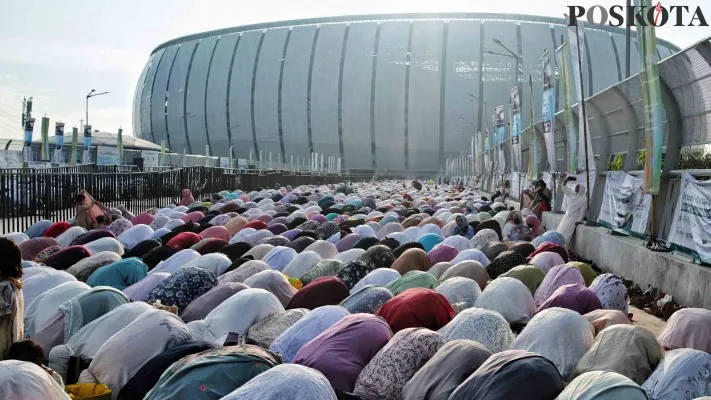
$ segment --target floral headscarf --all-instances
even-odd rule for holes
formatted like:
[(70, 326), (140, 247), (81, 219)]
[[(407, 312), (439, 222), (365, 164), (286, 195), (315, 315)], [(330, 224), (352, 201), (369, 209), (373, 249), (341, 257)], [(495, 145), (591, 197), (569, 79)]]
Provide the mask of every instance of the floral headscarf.
[(441, 334), (422, 328), (409, 328), (396, 333), (393, 337), (371, 360), (361, 372), (355, 385), (354, 394), (368, 399), (399, 400), (404, 386), (412, 377), (447, 341)]
[(508, 350), (515, 337), (507, 321), (498, 312), (479, 308), (470, 308), (462, 311), (450, 322), (438, 331), (441, 334), (449, 341), (460, 339), (466, 339), (475, 341), (481, 343), (494, 353)]
[(169, 306), (178, 306), (179, 313), (193, 301), (217, 285), (217, 277), (213, 273), (202, 268), (188, 266), (179, 269), (175, 273), (155, 287), (148, 296), (148, 303), (160, 301), (162, 305)]

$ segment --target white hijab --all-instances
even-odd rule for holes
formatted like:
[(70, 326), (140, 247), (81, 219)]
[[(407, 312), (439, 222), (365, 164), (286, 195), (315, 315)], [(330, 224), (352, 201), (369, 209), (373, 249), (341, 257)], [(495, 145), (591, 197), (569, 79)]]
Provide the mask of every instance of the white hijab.
[(293, 259), (287, 265), (282, 272), (290, 277), (295, 278), (300, 278), (312, 267), (317, 263), (323, 259), (318, 253), (311, 251), (304, 250)]
[(594, 328), (585, 318), (575, 311), (554, 307), (542, 311), (535, 315), (512, 344), (510, 349), (519, 350), (525, 350), (540, 354), (554, 363), (564, 381), (571, 381), (574, 374), (575, 368), (582, 357), (592, 345), (594, 338)]
[(32, 301), (45, 292), (62, 284), (68, 282), (76, 281), (76, 278), (68, 272), (59, 270), (55, 270), (51, 268), (42, 268), (42, 270), (35, 272), (29, 277), (23, 277), (23, 286), (22, 290), (25, 304), (25, 314), (27, 314), (28, 307), (32, 302)]
[(681, 400), (711, 396), (711, 376), (708, 369), (711, 364), (711, 355), (705, 352), (693, 349), (679, 349), (668, 351), (665, 356), (649, 378), (643, 383), (642, 388), (646, 390), (649, 395), (650, 399)]
[(232, 263), (230, 259), (225, 255), (221, 253), (212, 253), (210, 254), (203, 255), (193, 260), (181, 267), (181, 268), (190, 267), (199, 267), (209, 271), (213, 273), (217, 276), (220, 276)]
[(130, 324), (107, 340), (99, 349), (88, 368), (80, 374), (79, 383), (100, 382), (106, 384), (113, 392), (112, 399), (116, 399), (120, 391), (123, 387), (144, 364), (155, 356), (174, 347), (181, 345), (192, 339), (190, 332), (187, 327), (179, 317), (166, 311), (156, 309), (142, 314)]
[(344, 263), (344, 265), (356, 260), (365, 253), (365, 249), (358, 248), (354, 248), (340, 253), (333, 258)]
[(144, 302), (134, 302), (119, 306), (113, 310), (79, 329), (64, 345), (56, 346), (49, 352), (49, 367), (57, 372), (65, 379), (69, 361), (69, 357), (74, 356), (92, 359), (96, 354), (104, 343), (115, 334), (130, 324), (143, 313), (156, 309)]
[(225, 336), (230, 333), (244, 334), (251, 325), (277, 313), (284, 312), (284, 308), (277, 297), (263, 289), (250, 289), (240, 291), (221, 303), (206, 316), (204, 320), (199, 320), (188, 323), (188, 327), (194, 339), (213, 342), (222, 345)]
[(293, 286), (289, 282), (283, 274), (274, 270), (267, 270), (258, 273), (248, 278), (243, 283), (251, 288), (265, 289), (277, 297), (281, 303), (283, 307), (286, 307), (291, 299), (298, 290)]
[(100, 252), (109, 251), (117, 254), (121, 257), (124, 253), (124, 247), (117, 239), (110, 237), (104, 237), (88, 243), (84, 246), (89, 249), (92, 254), (96, 254)]
[(39, 366), (33, 363), (15, 360), (0, 361), (0, 385), (3, 399), (52, 400), (69, 400), (70, 398), (64, 391), (62, 387), (43, 369)]
[(154, 268), (149, 271), (148, 274), (153, 274), (159, 272), (166, 272), (170, 274), (174, 273), (181, 267), (191, 262), (192, 261), (201, 257), (200, 253), (194, 250), (190, 249), (184, 249), (174, 254), (166, 260), (162, 261)]
[(338, 250), (335, 245), (329, 242), (322, 240), (318, 240), (313, 243), (304, 249), (304, 251), (312, 251), (320, 255), (324, 259), (332, 259), (338, 254)]
[(507, 277), (500, 277), (490, 282), (475, 302), (474, 307), (486, 309), (499, 312), (509, 323), (527, 323), (536, 312), (535, 303), (529, 289), (518, 279)]
[(85, 282), (71, 281), (62, 284), (41, 294), (30, 303), (26, 303), (24, 323), (25, 335), (26, 338), (32, 338), (36, 330), (39, 330), (42, 326), (60, 307), (65, 302), (91, 289)]
[(142, 241), (150, 239), (150, 238), (154, 231), (150, 226), (141, 224), (133, 226), (118, 236), (119, 241), (125, 248), (130, 249)]
[(394, 269), (388, 268), (379, 268), (374, 270), (369, 273), (354, 285), (352, 289), (350, 290), (350, 294), (353, 294), (357, 292), (362, 288), (368, 285), (381, 286), (383, 287), (396, 280), (401, 277), (400, 273)]
[(71, 242), (78, 237), (87, 232), (87, 230), (82, 227), (75, 226), (68, 229), (57, 237), (56, 239), (60, 246), (65, 247), (70, 246)]

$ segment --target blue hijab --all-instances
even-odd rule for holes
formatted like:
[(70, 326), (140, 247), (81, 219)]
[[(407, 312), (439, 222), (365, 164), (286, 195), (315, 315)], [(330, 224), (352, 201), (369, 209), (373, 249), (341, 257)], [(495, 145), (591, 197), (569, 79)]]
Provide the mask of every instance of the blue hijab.
[(416, 241), (423, 245), (425, 252), (429, 252), (435, 246), (444, 240), (438, 235), (434, 233), (426, 233), (418, 238)]
[(86, 282), (90, 287), (103, 286), (109, 286), (121, 291), (130, 286), (136, 283), (147, 276), (148, 268), (139, 258), (133, 257), (106, 265), (98, 269), (90, 275)]

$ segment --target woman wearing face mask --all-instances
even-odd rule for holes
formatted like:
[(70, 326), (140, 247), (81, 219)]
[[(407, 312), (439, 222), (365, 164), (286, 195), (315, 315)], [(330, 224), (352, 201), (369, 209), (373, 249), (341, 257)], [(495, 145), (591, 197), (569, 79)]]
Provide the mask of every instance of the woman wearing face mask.
[(525, 240), (529, 238), (529, 234), (530, 230), (528, 226), (523, 223), (523, 218), (520, 212), (513, 211), (508, 214), (505, 226), (503, 231), (504, 241), (512, 241)]

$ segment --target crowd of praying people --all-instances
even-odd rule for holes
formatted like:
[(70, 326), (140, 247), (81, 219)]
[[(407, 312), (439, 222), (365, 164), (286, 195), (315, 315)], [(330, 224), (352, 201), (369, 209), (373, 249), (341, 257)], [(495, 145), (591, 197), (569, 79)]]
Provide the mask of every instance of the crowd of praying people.
[(508, 185), (493, 200), (460, 182), (452, 185), (389, 180), (338, 185), (283, 187), (253, 191), (227, 190), (197, 199), (185, 188), (179, 202), (133, 214), (123, 207), (106, 208), (83, 190), (77, 197), (77, 216), (71, 221), (40, 220), (23, 232), (6, 233), (0, 241), (0, 398), (30, 400), (78, 399), (383, 400), (466, 400), (569, 399), (689, 400), (711, 395), (711, 310), (689, 308), (674, 313), (658, 336), (634, 324), (629, 313), (627, 288), (622, 278), (576, 260), (569, 247), (574, 231), (585, 215), (585, 188), (569, 177), (562, 184), (570, 213), (556, 230), (543, 227), (542, 213), (550, 209), (551, 193), (541, 180), (524, 192), (521, 210), (507, 206)]

